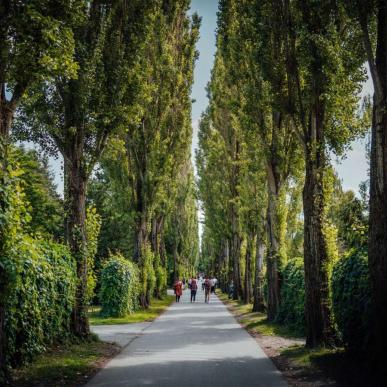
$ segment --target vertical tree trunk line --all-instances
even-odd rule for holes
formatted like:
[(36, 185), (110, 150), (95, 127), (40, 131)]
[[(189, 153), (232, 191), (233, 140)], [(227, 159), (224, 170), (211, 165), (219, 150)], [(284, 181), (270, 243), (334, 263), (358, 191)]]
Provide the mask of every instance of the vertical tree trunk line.
[(279, 235), (278, 214), (279, 188), (278, 183), (275, 178), (275, 174), (272, 164), (268, 164), (267, 168), (268, 172), (268, 196), (267, 219), (267, 231), (269, 246), (268, 244), (267, 265), (268, 297), (267, 306), (268, 319), (273, 322), (279, 310), (280, 302), (280, 283), (279, 266), (280, 252)]
[(174, 243), (173, 252), (173, 281), (175, 282), (179, 279), (179, 275), (180, 275), (178, 267), (179, 263), (179, 256), (177, 243)]
[(240, 261), (241, 239), (239, 233), (239, 221), (237, 213), (236, 215), (236, 210), (235, 205), (233, 205), (232, 216), (232, 226), (231, 251), (231, 258), (233, 266), (233, 281), (234, 285), (233, 294), (233, 299), (236, 300), (242, 295), (241, 277), (240, 268)]
[[(375, 62), (372, 54), (371, 47), (366, 48), (374, 86), (373, 110), (370, 171), (370, 199), (369, 234), (369, 265), (371, 286), (374, 309), (374, 314), (371, 339), (372, 345), (370, 352), (371, 360), (385, 379), (387, 373), (384, 362), (387, 349), (387, 267), (387, 1), (381, 0), (377, 4), (377, 41)], [(367, 25), (363, 23), (364, 36), (369, 40)]]
[(324, 216), (325, 208), (323, 178), (326, 166), (323, 127), (324, 115), (323, 106), (316, 102), (315, 111), (310, 114), (309, 136), (305, 149), (305, 183), (303, 193), (304, 225), (304, 257), (305, 279), (305, 307), (306, 329), (306, 345), (311, 348), (321, 346), (332, 346), (334, 342), (334, 334), (331, 315), (329, 296), (329, 283), (328, 266), (329, 260), (324, 230)]
[(245, 265), (244, 288), (244, 303), (246, 304), (250, 303), (252, 295), (252, 285), (251, 274), (252, 266), (251, 262), (253, 250), (254, 241), (255, 237), (253, 234), (248, 235), (245, 257)]
[(256, 239), (256, 247), (254, 281), (254, 290), (253, 312), (264, 312), (265, 308), (264, 304), (263, 287), (264, 276), (263, 275), (263, 262), (265, 249), (262, 232), (258, 232)]
[(75, 302), (72, 314), (72, 329), (74, 334), (81, 337), (87, 337), (90, 333), (87, 312), (86, 298), (87, 290), (87, 274), (88, 270), (87, 263), (87, 256), (86, 252), (87, 246), (85, 225), (86, 209), (86, 192), (87, 176), (83, 166), (82, 153), (83, 145), (81, 139), (75, 142), (74, 146), (71, 145), (66, 149), (65, 160), (65, 230), (66, 240), (70, 248), (72, 254), (76, 261), (77, 273), (77, 282)]

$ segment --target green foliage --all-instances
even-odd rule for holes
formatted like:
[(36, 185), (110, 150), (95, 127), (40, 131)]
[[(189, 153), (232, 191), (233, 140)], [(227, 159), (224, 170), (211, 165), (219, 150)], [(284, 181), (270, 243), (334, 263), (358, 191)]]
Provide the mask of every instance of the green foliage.
[(305, 327), (305, 316), (304, 312), (305, 302), (305, 293), (304, 270), (304, 263), (302, 258), (295, 258), (289, 260), (284, 268), (283, 273), (281, 292), (281, 306), (276, 320), (286, 325), (290, 328), (299, 332), (300, 333), (304, 333)]
[(25, 197), (25, 205), (28, 206), (28, 211), (31, 217), (28, 226), (23, 229), (27, 232), (53, 236), (58, 240), (62, 238), (63, 220), (63, 203), (56, 191), (56, 187), (53, 182), (53, 177), (51, 171), (49, 170), (47, 158), (40, 156), (36, 150), (26, 150), (23, 148), (13, 148), (15, 158), (22, 173), (21, 178), (21, 183)]
[(155, 279), (155, 294), (160, 297), (164, 294), (166, 294), (167, 286), (167, 270), (161, 263), (159, 255), (155, 255), (154, 265)]
[(87, 248), (87, 262), (88, 272), (87, 283), (86, 302), (89, 303), (91, 302), (94, 296), (94, 290), (96, 285), (97, 279), (95, 271), (95, 266), (94, 262), (95, 256), (97, 252), (98, 242), (98, 237), (100, 232), (101, 224), (101, 219), (95, 208), (89, 207), (86, 211), (86, 226)]
[(141, 295), (145, 296), (149, 299), (153, 293), (156, 285), (156, 279), (155, 270), (153, 265), (154, 259), (154, 254), (149, 244), (147, 243), (142, 247), (141, 256), (139, 264), (140, 277), (139, 275), (141, 286)]
[(69, 337), (70, 327), (70, 319), (75, 295), (76, 273), (75, 264), (68, 250), (65, 246), (46, 240), (35, 239), (28, 236), (21, 236), (14, 247), (11, 258), (19, 262), (14, 284), (8, 298), (6, 329), (8, 341), (7, 354), (7, 359), (10, 364), (14, 365), (30, 360), (37, 354), (41, 352), (49, 345), (56, 341), (62, 341)]
[(340, 259), (334, 266), (332, 276), (332, 290), (333, 308), (336, 322), (344, 344), (349, 350), (360, 350), (365, 349), (369, 336), (371, 308), (371, 297), (367, 256), (365, 252), (361, 250), (354, 250), (348, 255)]
[(123, 317), (135, 311), (138, 306), (138, 300), (140, 292), (139, 271), (136, 264), (126, 259), (118, 253), (111, 256), (104, 266), (101, 275), (101, 287), (99, 296), (102, 307), (101, 312), (101, 316)]
[(86, 2), (82, 1), (75, 2), (66, 0), (25, 0), (2, 5), (0, 11), (0, 17), (2, 21), (0, 28), (0, 34), (2, 41), (0, 77), (11, 89), (17, 102), (26, 89), (34, 82), (48, 79), (56, 75), (71, 77), (76, 77), (78, 66), (74, 59), (74, 42), (73, 27), (79, 25)]

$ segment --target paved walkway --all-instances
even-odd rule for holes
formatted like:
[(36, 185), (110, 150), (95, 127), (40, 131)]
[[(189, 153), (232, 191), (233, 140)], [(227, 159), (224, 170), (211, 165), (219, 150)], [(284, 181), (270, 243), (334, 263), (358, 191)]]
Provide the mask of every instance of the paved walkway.
[(118, 324), (114, 325), (97, 325), (91, 326), (92, 332), (98, 335), (101, 340), (109, 342), (114, 342), (121, 347), (125, 347), (126, 346), (137, 337), (142, 334), (142, 332), (152, 324), (151, 322), (147, 322), (143, 323)]
[(113, 359), (88, 383), (89, 387), (105, 386), (109, 387), (144, 386), (171, 387), (175, 386), (194, 387), (200, 386), (225, 387), (286, 387), (286, 383), (280, 374), (255, 341), (236, 321), (227, 309), (216, 297), (212, 297), (209, 305), (205, 304), (202, 291), (198, 290), (197, 302), (191, 305), (188, 292), (186, 291), (179, 304), (174, 304), (160, 317), (149, 326), (118, 355)]

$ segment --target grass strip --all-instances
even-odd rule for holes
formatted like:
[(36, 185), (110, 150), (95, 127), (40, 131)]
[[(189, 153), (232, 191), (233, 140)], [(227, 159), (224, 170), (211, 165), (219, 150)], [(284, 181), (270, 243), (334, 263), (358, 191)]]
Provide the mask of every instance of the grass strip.
[(100, 315), (101, 307), (94, 307), (89, 309), (89, 318), (90, 324), (95, 325), (110, 325), (121, 324), (136, 323), (153, 321), (155, 319), (168, 308), (175, 299), (173, 295), (168, 295), (161, 300), (157, 299), (152, 299), (151, 306), (147, 309), (140, 309), (129, 315), (122, 317), (104, 317)]
[(94, 339), (89, 341), (85, 341), (52, 347), (44, 353), (39, 356), (32, 362), (13, 371), (12, 376), (12, 386), (18, 387), (25, 386), (53, 387), (58, 386), (73, 386), (82, 385), (98, 370), (102, 367), (104, 363), (115, 355), (119, 351), (119, 347), (111, 343), (102, 342)]
[(240, 323), (249, 331), (256, 334), (260, 334), (266, 336), (280, 336), (286, 338), (302, 338), (299, 332), (293, 330), (279, 323), (268, 321), (265, 313), (253, 312), (252, 311), (253, 304), (245, 304), (241, 301), (229, 299), (227, 294), (218, 292), (218, 297), (228, 306), (231, 311), (237, 318)]

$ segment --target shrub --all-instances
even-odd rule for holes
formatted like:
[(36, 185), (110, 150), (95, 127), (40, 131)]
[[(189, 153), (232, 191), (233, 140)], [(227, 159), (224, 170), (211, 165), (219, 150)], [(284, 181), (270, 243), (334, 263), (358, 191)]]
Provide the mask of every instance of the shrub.
[(101, 288), (99, 297), (102, 305), (101, 315), (105, 316), (122, 317), (135, 311), (138, 306), (138, 299), (140, 290), (139, 281), (139, 271), (136, 265), (119, 254), (116, 254), (111, 256), (104, 266), (101, 273)]
[(336, 323), (344, 345), (350, 350), (363, 349), (367, 343), (371, 310), (371, 298), (367, 257), (365, 253), (361, 251), (355, 251), (340, 260), (334, 265), (332, 276), (332, 293), (333, 309)]
[(281, 303), (280, 310), (277, 317), (277, 321), (282, 323), (301, 334), (304, 334), (305, 330), (305, 316), (304, 312), (305, 298), (304, 264), (302, 258), (296, 258), (288, 261), (283, 270), (283, 280), (281, 290)]
[(8, 297), (6, 326), (7, 338), (7, 362), (14, 366), (30, 360), (37, 354), (45, 350), (46, 346), (58, 341), (65, 341), (70, 335), (70, 321), (74, 300), (76, 280), (76, 267), (68, 249), (64, 246), (53, 242), (40, 240), (25, 235), (20, 237), (18, 242), (13, 251), (17, 256), (13, 258), (19, 262), (14, 284)]

